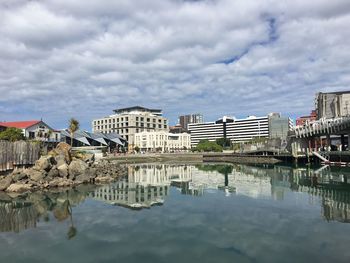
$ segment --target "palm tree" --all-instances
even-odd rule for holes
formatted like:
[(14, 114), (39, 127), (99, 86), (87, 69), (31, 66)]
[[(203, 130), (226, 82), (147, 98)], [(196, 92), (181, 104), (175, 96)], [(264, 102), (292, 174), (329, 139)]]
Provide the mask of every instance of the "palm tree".
[(69, 121), (69, 125), (68, 129), (71, 135), (71, 146), (73, 146), (73, 137), (74, 131), (75, 133), (78, 129), (79, 131), (79, 125), (80, 127), (79, 121), (73, 118), (72, 117)]

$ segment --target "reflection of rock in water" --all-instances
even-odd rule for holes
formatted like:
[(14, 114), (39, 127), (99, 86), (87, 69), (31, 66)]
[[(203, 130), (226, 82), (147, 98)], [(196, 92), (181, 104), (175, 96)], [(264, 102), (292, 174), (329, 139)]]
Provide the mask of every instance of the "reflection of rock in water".
[(44, 192), (39, 192), (24, 194), (16, 198), (12, 198), (8, 195), (4, 193), (1, 193), (0, 198), (0, 232), (19, 232), (26, 229), (36, 227), (37, 223), (40, 219), (49, 220), (51, 213), (58, 222), (69, 219), (72, 220), (72, 207), (83, 201), (91, 190), (95, 188), (95, 186), (82, 185), (77, 187), (76, 189), (71, 189), (64, 191), (52, 192), (54, 191)]
[(19, 232), (28, 228), (36, 227), (36, 223), (38, 218), (37, 212), (31, 203), (23, 202), (0, 202), (0, 232)]

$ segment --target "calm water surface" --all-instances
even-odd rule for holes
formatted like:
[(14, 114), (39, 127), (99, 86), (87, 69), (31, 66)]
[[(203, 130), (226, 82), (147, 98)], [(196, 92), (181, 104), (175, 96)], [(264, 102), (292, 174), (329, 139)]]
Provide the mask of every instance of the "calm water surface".
[(0, 262), (205, 262), (350, 262), (350, 185), (347, 180), (350, 170), (294, 168), (279, 166), (211, 165), (172, 165), (156, 164), (129, 166), (129, 175), (115, 183), (101, 187), (81, 186), (75, 189), (57, 192), (37, 193), (19, 196), (10, 196), (0, 193)]

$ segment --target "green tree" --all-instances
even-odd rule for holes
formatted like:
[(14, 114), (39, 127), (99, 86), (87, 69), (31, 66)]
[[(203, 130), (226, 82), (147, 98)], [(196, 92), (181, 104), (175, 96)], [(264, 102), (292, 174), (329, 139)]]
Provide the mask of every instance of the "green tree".
[(16, 141), (20, 140), (24, 140), (25, 138), (23, 134), (21, 129), (13, 128), (7, 128), (7, 129), (1, 132), (0, 133), (0, 140)]
[(222, 152), (223, 148), (215, 142), (213, 142), (206, 140), (201, 140), (197, 145), (196, 150), (202, 152), (211, 152), (209, 151), (218, 152)]
[(140, 152), (140, 148), (137, 146), (135, 146), (134, 149), (138, 154)]
[(220, 138), (216, 140), (216, 143), (224, 148), (227, 148), (231, 146), (231, 142), (230, 139), (226, 138), (222, 137), (224, 138)]
[(78, 120), (77, 120), (73, 118), (72, 117), (69, 121), (69, 125), (68, 129), (71, 135), (71, 146), (73, 146), (73, 137), (74, 131), (75, 133), (78, 129), (79, 130), (80, 125)]

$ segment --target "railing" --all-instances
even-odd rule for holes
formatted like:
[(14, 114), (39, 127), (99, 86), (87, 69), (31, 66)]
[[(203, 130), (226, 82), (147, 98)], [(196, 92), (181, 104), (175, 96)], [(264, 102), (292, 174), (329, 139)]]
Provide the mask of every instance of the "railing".
[(311, 136), (315, 135), (330, 134), (338, 132), (350, 128), (350, 117), (339, 117), (341, 118), (327, 119), (322, 119), (315, 121), (307, 123), (304, 125), (295, 127), (294, 130), (296, 138), (310, 137)]

